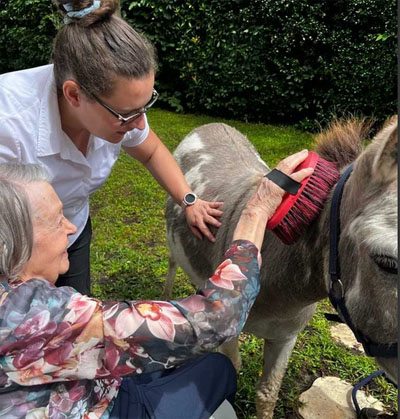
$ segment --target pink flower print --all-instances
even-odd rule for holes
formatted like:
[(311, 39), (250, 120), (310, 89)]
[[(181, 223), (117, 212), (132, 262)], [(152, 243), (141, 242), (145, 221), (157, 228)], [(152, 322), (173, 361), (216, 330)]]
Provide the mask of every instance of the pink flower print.
[(86, 296), (82, 296), (81, 294), (77, 293), (72, 296), (68, 306), (69, 311), (65, 317), (65, 321), (72, 323), (86, 323), (89, 321), (95, 310), (98, 303)]
[[(124, 309), (116, 316), (114, 330), (112, 328), (112, 322), (113, 318), (108, 319), (109, 327), (106, 328), (106, 334), (110, 335), (114, 335), (117, 339), (124, 339), (128, 337), (134, 333), (140, 327), (144, 320), (139, 314), (133, 307), (131, 307)], [(111, 312), (115, 310), (110, 310)]]
[(195, 295), (188, 297), (185, 299), (180, 300), (177, 304), (182, 307), (189, 311), (194, 312), (202, 312), (205, 310), (205, 306), (204, 297), (200, 295)]
[(50, 364), (58, 366), (64, 365), (70, 356), (74, 348), (71, 342), (64, 342), (62, 345), (57, 348), (47, 349), (44, 358), (47, 363)]
[(16, 372), (18, 379), (15, 379), (15, 377), (11, 377), (12, 380), (17, 382), (22, 385), (28, 385), (43, 384), (49, 381), (51, 381), (51, 377), (44, 374), (44, 370), (45, 364), (43, 358), (34, 363), (29, 366), (30, 367)]
[(104, 310), (103, 315), (104, 320), (112, 320), (118, 311), (120, 305), (117, 302), (110, 307)]
[(156, 337), (164, 340), (173, 341), (175, 336), (175, 329), (174, 325), (185, 324), (186, 320), (182, 315), (179, 310), (169, 303), (158, 301), (142, 301), (134, 304), (134, 308), (124, 309), (117, 317), (115, 325), (115, 329), (119, 338), (125, 338), (132, 334), (145, 322), (151, 333)]
[[(213, 294), (217, 294), (218, 299), (218, 292), (214, 289), (206, 289), (203, 291), (203, 295), (197, 295), (191, 296), (185, 299), (177, 301), (177, 304), (193, 314), (199, 313), (200, 314), (204, 314), (204, 311), (216, 312), (219, 310), (223, 310), (225, 306), (221, 300), (217, 299), (213, 300)], [(207, 302), (207, 308), (205, 307)]]
[(103, 362), (108, 372), (109, 371), (113, 371), (113, 369), (117, 366), (120, 359), (120, 353), (114, 345), (107, 345), (105, 349), (105, 358)]
[(227, 259), (220, 264), (213, 275), (210, 279), (211, 282), (218, 287), (233, 290), (234, 286), (233, 282), (238, 281), (247, 280), (246, 276), (241, 272), (240, 268), (229, 259)]
[(53, 408), (51, 412), (51, 417), (58, 418), (67, 417), (62, 413), (65, 413), (70, 412), (73, 406), (74, 402), (71, 398), (70, 400), (68, 393), (67, 394), (61, 393), (57, 393), (53, 392), (51, 398), (52, 406)]
[(143, 302), (134, 305), (139, 314), (144, 318), (151, 333), (158, 338), (166, 340), (173, 341), (175, 336), (175, 329), (174, 325), (185, 324), (187, 321), (182, 315), (179, 310), (170, 303), (158, 301), (159, 302)]
[(48, 310), (43, 310), (36, 314), (24, 322), (15, 329), (14, 333), (15, 337), (23, 337), (35, 335), (39, 334), (44, 331), (49, 324), (49, 321), (51, 324), (51, 332), (55, 327), (55, 323), (50, 321), (50, 314)]
[(72, 401), (78, 401), (82, 399), (85, 395), (86, 393), (86, 389), (85, 387), (82, 383), (78, 382), (77, 382), (73, 384), (73, 386), (69, 389), (68, 393), (69, 397)]
[(34, 342), (29, 344), (26, 344), (24, 350), (18, 351), (13, 360), (13, 364), (16, 368), (21, 369), (25, 368), (32, 364), (33, 364), (43, 357), (44, 354), (43, 347), (46, 343), (44, 339), (39, 339)]
[(50, 349), (53, 348), (57, 348), (61, 346), (64, 342), (72, 340), (70, 338), (70, 337), (74, 330), (74, 328), (67, 322), (60, 322), (62, 323), (58, 323), (56, 331), (52, 338), (48, 341), (47, 347)]

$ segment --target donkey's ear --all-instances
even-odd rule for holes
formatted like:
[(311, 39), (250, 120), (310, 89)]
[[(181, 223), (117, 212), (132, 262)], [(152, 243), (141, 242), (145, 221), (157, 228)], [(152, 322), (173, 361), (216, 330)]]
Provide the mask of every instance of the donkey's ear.
[(398, 154), (397, 150), (398, 138), (398, 127), (397, 120), (392, 119), (378, 134), (375, 140), (379, 143), (378, 150), (372, 165), (372, 172), (376, 181), (383, 184), (389, 184), (397, 178), (397, 162)]

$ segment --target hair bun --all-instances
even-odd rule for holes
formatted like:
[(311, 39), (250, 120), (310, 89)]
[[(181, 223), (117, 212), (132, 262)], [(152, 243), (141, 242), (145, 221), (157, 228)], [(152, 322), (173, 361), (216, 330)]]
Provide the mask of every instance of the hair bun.
[(97, 22), (110, 17), (119, 9), (119, 0), (53, 0), (53, 3), (57, 6), (58, 10), (64, 17), (64, 23), (68, 24), (71, 23), (75, 23), (81, 26), (89, 26)]

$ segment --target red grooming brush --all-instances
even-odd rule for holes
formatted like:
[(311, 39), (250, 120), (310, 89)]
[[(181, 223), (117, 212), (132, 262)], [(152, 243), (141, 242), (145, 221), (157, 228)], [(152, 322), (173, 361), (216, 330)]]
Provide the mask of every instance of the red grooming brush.
[(296, 169), (296, 171), (308, 167), (313, 167), (314, 171), (312, 175), (302, 181), (299, 190), (295, 195), (285, 194), (281, 204), (267, 224), (267, 229), (271, 229), (284, 244), (293, 244), (304, 232), (306, 228), (321, 212), (331, 189), (335, 185), (339, 178), (340, 174), (335, 164), (324, 159), (314, 152), (309, 152), (308, 156)]

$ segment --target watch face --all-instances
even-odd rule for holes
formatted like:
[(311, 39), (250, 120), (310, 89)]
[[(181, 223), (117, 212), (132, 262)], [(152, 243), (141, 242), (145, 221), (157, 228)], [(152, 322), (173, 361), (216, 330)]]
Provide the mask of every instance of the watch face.
[(189, 193), (185, 195), (185, 200), (186, 204), (190, 205), (194, 203), (196, 201), (196, 197), (193, 193)]

